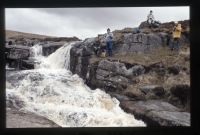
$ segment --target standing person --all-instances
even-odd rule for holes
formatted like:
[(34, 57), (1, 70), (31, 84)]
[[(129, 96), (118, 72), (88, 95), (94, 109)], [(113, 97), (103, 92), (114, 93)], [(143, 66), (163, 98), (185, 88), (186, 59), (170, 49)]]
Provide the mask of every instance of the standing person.
[(113, 36), (112, 31), (111, 33), (109, 28), (108, 27), (105, 39), (106, 41), (106, 49), (109, 56), (112, 56), (112, 48), (113, 40)]
[(155, 20), (153, 15), (153, 11), (151, 9), (150, 12), (148, 16), (147, 17), (147, 23), (150, 25), (150, 29), (154, 23)]
[(173, 29), (172, 38), (173, 36), (173, 41), (172, 45), (171, 50), (174, 50), (174, 48), (177, 52), (179, 50), (180, 44), (181, 30), (182, 32), (181, 24), (179, 23), (175, 23), (175, 25)]

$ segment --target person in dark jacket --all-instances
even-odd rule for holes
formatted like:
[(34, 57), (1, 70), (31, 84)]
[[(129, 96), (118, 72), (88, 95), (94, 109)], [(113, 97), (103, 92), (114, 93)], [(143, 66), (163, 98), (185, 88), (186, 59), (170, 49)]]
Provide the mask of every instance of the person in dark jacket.
[(108, 55), (108, 56), (112, 56), (112, 48), (113, 40), (113, 36), (112, 31), (111, 33), (109, 28), (108, 27), (107, 32), (105, 37), (106, 43), (106, 48)]

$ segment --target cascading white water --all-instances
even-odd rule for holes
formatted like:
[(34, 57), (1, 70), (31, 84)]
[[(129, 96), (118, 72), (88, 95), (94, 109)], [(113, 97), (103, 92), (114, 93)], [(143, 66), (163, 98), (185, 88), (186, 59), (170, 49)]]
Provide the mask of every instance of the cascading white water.
[(42, 45), (38, 44), (34, 45), (33, 47), (31, 47), (30, 51), (31, 55), (30, 53), (31, 57), (32, 57), (36, 58), (41, 57), (43, 53), (42, 50)]
[(64, 46), (60, 48), (55, 52), (57, 53), (54, 53), (49, 56), (45, 59), (42, 59), (42, 61), (40, 65), (39, 64), (37, 68), (41, 68), (54, 69), (65, 69), (69, 70), (70, 62), (70, 51), (71, 45), (70, 43), (66, 43), (65, 45), (64, 43)]
[(19, 108), (24, 111), (30, 111), (43, 116), (53, 121), (59, 125), (63, 127), (102, 127), (125, 126), (146, 126), (143, 122), (135, 119), (133, 115), (124, 112), (119, 106), (119, 101), (116, 99), (111, 97), (103, 91), (99, 89), (91, 90), (78, 75), (74, 75), (68, 70), (70, 65), (70, 50), (73, 43), (71, 44), (66, 44), (55, 52), (46, 58), (43, 58), (41, 62), (37, 67), (37, 69), (31, 70), (18, 71), (21, 73), (12, 73), (19, 75), (24, 76), (24, 79), (18, 81), (16, 86), (11, 83), (7, 89), (7, 99), (11, 100), (16, 99), (13, 96), (17, 97), (17, 99), (23, 101), (23, 106)]

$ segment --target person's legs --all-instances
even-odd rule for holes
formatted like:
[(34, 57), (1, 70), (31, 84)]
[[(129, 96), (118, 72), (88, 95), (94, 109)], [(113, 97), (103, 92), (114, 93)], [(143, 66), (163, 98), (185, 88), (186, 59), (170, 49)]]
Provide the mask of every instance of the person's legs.
[(108, 50), (109, 56), (112, 56), (112, 41), (109, 42), (109, 46)]
[(173, 42), (172, 50), (175, 50), (177, 42), (177, 38), (175, 38), (174, 37)]
[(169, 47), (172, 51), (173, 50), (174, 40), (175, 39), (171, 39), (171, 41), (169, 43)]
[(106, 51), (109, 56), (109, 42), (106, 42)]
[(112, 42), (110, 42), (110, 55), (112, 58)]
[(150, 24), (151, 28), (153, 28), (154, 22), (151, 18), (150, 20)]
[(176, 39), (175, 50), (178, 51), (180, 46), (179, 38)]
[(151, 27), (151, 20), (149, 19), (148, 18), (147, 23), (149, 27), (150, 29)]

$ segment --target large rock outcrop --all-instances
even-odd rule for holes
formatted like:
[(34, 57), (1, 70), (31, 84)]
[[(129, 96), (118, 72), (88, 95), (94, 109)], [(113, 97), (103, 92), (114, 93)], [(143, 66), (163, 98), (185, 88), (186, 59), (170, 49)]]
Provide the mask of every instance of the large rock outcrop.
[[(145, 68), (141, 65), (132, 65), (127, 68), (127, 65), (118, 61), (114, 61), (102, 60), (96, 65), (91, 66), (91, 71), (88, 76), (87, 80), (92, 80), (92, 82), (90, 82), (90, 85), (105, 89), (105, 90), (110, 91), (122, 91), (127, 88), (128, 85), (134, 83), (133, 77), (134, 79), (134, 77), (144, 73), (145, 72)], [(95, 73), (94, 72), (92, 73), (94, 66), (96, 66), (97, 67)], [(96, 76), (93, 76), (94, 75)]]
[(166, 102), (161, 101), (157, 100), (149, 100), (147, 101), (125, 101), (121, 102), (120, 106), (126, 111), (130, 113), (133, 113), (136, 118), (141, 119), (146, 122), (148, 126), (190, 126), (190, 113), (185, 112), (181, 112), (178, 108)]
[[(162, 38), (160, 35), (162, 35), (162, 33), (147, 33), (149, 34), (143, 33), (136, 33), (136, 34), (132, 32), (126, 33), (120, 33), (120, 31), (116, 31), (118, 32), (113, 32), (114, 36), (113, 45), (113, 52), (116, 53), (123, 53), (142, 52), (146, 52), (151, 50), (154, 48), (160, 47), (160, 46), (164, 45), (164, 41), (163, 43)], [(104, 39), (105, 35), (99, 35), (96, 40), (97, 40), (99, 45), (104, 45), (105, 47), (105, 43)]]
[(27, 60), (29, 58), (30, 54), (30, 48), (26, 46), (18, 45), (17, 46), (13, 45), (6, 45), (5, 49), (6, 57), (6, 63), (8, 63), (9, 67), (14, 68), (20, 68), (20, 64), (22, 59), (25, 60)]
[(85, 80), (89, 69), (89, 60), (94, 53), (93, 48), (93, 47), (95, 43), (95, 39), (93, 38), (89, 38), (91, 39), (86, 39), (86, 40), (82, 42), (78, 42), (74, 44), (70, 51), (70, 71), (71, 69), (72, 73), (77, 74), (82, 78)]
[[(170, 23), (162, 23), (158, 29), (153, 29), (146, 32), (145, 28), (147, 27), (143, 26), (143, 23), (140, 25), (141, 31), (140, 33), (133, 33), (133, 29), (131, 28), (126, 28), (122, 30), (117, 30), (113, 31), (114, 36), (113, 43), (113, 53), (115, 54), (119, 53), (122, 54), (138, 52), (146, 52), (150, 51), (155, 48), (159, 48), (160, 47), (169, 45), (171, 42), (170, 33), (170, 29), (172, 26), (172, 22), (168, 22)], [(96, 36), (98, 37), (87, 39), (73, 46), (70, 53), (71, 57), (71, 65), (70, 70), (74, 73), (76, 73), (85, 79), (88, 72), (89, 71), (90, 59), (94, 57), (95, 52), (95, 48), (99, 46), (104, 46), (106, 45), (105, 40), (105, 34), (101, 35)], [(183, 32), (189, 32), (188, 29), (189, 25), (189, 21), (185, 20), (187, 21), (180, 21), (183, 25)], [(184, 33), (181, 42), (186, 43), (189, 41), (189, 36), (184, 36)]]
[[(149, 29), (149, 26), (146, 21), (142, 22), (139, 26), (140, 30), (146, 33), (165, 33), (167, 40), (167, 45), (171, 44), (172, 42), (172, 32), (175, 25), (175, 22), (172, 21), (172, 22), (161, 23), (159, 27), (157, 28)], [(187, 43), (188, 45), (189, 41), (189, 37), (190, 27), (189, 20), (185, 20), (183, 21), (178, 21), (178, 23), (180, 23), (182, 27), (182, 33), (180, 41), (180, 44), (184, 44)]]

